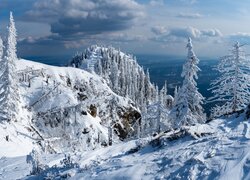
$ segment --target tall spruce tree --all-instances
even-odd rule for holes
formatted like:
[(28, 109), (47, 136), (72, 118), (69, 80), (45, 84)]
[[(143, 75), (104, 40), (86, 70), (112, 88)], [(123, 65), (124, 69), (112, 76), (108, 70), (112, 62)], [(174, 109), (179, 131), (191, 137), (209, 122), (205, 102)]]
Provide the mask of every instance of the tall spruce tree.
[(112, 85), (114, 92), (118, 93), (119, 87), (118, 89), (119, 77), (119, 71), (117, 63), (115, 60), (116, 59), (114, 59), (111, 64), (111, 70), (110, 77)]
[(4, 60), (3, 62), (4, 51), (4, 47), (2, 38), (0, 36), (0, 69), (3, 69), (3, 65), (4, 63), (3, 64)]
[(205, 120), (205, 114), (203, 113), (203, 109), (201, 105), (203, 104), (204, 98), (198, 91), (197, 84), (195, 80), (198, 79), (197, 72), (201, 70), (199, 68), (198, 66), (199, 60), (194, 53), (191, 38), (190, 39), (189, 37), (187, 46), (188, 52), (186, 63), (183, 66), (183, 70), (181, 76), (184, 78), (182, 86), (178, 92), (173, 109), (171, 111), (169, 117), (173, 125), (173, 127), (179, 127), (183, 125), (190, 125), (198, 123), (203, 123)]
[(214, 96), (208, 100), (211, 102), (217, 102), (218, 104), (212, 110), (212, 117), (216, 117), (220, 116), (224, 114), (232, 113), (242, 109), (246, 107), (249, 102), (250, 94), (249, 87), (250, 89), (250, 80), (249, 76), (250, 72), (250, 64), (247, 60), (244, 52), (242, 49), (242, 45), (238, 42), (236, 42), (233, 47), (231, 54), (228, 55), (221, 58), (219, 63), (215, 69), (222, 75), (212, 82), (212, 87), (211, 89)]
[(10, 20), (8, 28), (8, 36), (6, 50), (5, 57), (4, 55), (2, 66), (0, 80), (1, 84), (0, 95), (0, 118), (3, 120), (17, 120), (17, 114), (18, 116), (20, 98), (18, 84), (18, 79), (16, 65), (17, 58), (16, 51), (16, 43), (17, 45), (16, 36), (16, 31), (14, 19), (11, 11), (10, 14)]

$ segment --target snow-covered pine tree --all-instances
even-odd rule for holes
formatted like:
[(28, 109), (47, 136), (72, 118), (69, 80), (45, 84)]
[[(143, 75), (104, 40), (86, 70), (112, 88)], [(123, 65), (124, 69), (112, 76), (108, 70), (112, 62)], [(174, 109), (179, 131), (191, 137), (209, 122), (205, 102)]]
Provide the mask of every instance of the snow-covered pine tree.
[(38, 174), (42, 171), (43, 171), (45, 167), (43, 166), (45, 165), (41, 164), (41, 160), (39, 152), (37, 152), (34, 148), (26, 157), (26, 161), (27, 163), (32, 165), (32, 167), (31, 174), (34, 175)]
[(173, 105), (174, 107), (176, 103), (175, 103), (178, 97), (178, 95), (179, 87), (175, 86), (174, 95), (174, 100)]
[(0, 118), (4, 120), (16, 120), (18, 115), (20, 98), (18, 84), (18, 79), (16, 65), (17, 58), (16, 51), (16, 43), (17, 45), (16, 36), (16, 30), (14, 20), (12, 13), (11, 11), (10, 14), (10, 22), (8, 28), (8, 35), (6, 51), (3, 61), (4, 62), (1, 71), (2, 71), (0, 75), (1, 88), (0, 93)]
[(1, 36), (0, 39), (0, 61), (4, 60), (3, 59), (4, 47), (3, 42)]
[(144, 79), (145, 77), (143, 69), (141, 68), (139, 72), (139, 82), (138, 80), (139, 86), (138, 90), (139, 92), (139, 98), (138, 96), (139, 100), (139, 103), (142, 108), (140, 109), (143, 111), (144, 111), (146, 107), (145, 100), (145, 86), (144, 82), (145, 83)]
[[(5, 66), (5, 63), (3, 59), (4, 55), (4, 47), (3, 42), (1, 36), (0, 38), (0, 70), (3, 70)], [(2, 84), (1, 81), (0, 84)]]
[(119, 89), (118, 87), (119, 73), (119, 72), (117, 63), (114, 59), (111, 64), (111, 69), (110, 78), (112, 85), (112, 86), (114, 90), (114, 92), (115, 92), (117, 93)]
[(121, 96), (125, 97), (126, 93), (125, 92), (125, 86), (126, 82), (125, 75), (125, 68), (124, 70), (125, 66), (125, 61), (122, 60), (121, 63), (120, 70), (120, 74), (119, 87)]
[(160, 103), (161, 103), (164, 108), (166, 105), (167, 91), (167, 82), (165, 81), (164, 85), (160, 91), (159, 94)]
[(178, 95), (175, 101), (175, 105), (171, 111), (169, 116), (174, 128), (184, 125), (189, 125), (197, 123), (203, 123), (205, 120), (205, 114), (203, 113), (203, 109), (201, 105), (203, 104), (204, 98), (198, 91), (197, 84), (195, 80), (196, 79), (198, 79), (197, 72), (201, 70), (199, 68), (198, 66), (199, 60), (194, 53), (191, 38), (189, 38), (188, 41), (187, 47), (188, 51), (187, 60), (185, 64), (183, 66), (183, 70), (181, 76), (184, 78), (182, 86), (178, 93)]
[(100, 59), (96, 64), (96, 69), (95, 71), (99, 76), (103, 76), (102, 66), (103, 68), (102, 63), (102, 59)]
[(155, 95), (154, 102), (158, 102), (159, 98), (159, 90), (158, 85), (155, 85)]
[(231, 54), (228, 55), (221, 58), (219, 63), (215, 69), (222, 75), (215, 80), (211, 83), (212, 88), (210, 89), (214, 95), (214, 96), (209, 99), (209, 102), (219, 102), (212, 110), (211, 117), (216, 117), (220, 116), (224, 114), (232, 113), (245, 108), (248, 103), (249, 105), (250, 91), (249, 92), (250, 84), (250, 80), (249, 76), (250, 72), (250, 64), (247, 60), (244, 52), (242, 49), (242, 45), (238, 42), (236, 42), (233, 47)]
[[(149, 104), (151, 99), (150, 100), (151, 94), (151, 86), (150, 79), (149, 70), (148, 68), (146, 72), (145, 83), (145, 94), (146, 104), (148, 105)], [(158, 93), (158, 90), (157, 91)]]
[[(0, 68), (1, 72), (0, 76), (1, 74), (0, 79), (0, 88), (1, 90), (0, 95), (1, 99), (0, 97), (0, 102), (1, 102), (4, 96), (3, 94), (5, 93), (3, 88), (5, 80), (4, 76), (5, 78), (4, 74), (3, 74), (6, 68), (6, 67), (5, 63), (6, 64), (3, 58), (4, 56), (4, 47), (3, 42), (1, 36), (0, 38)], [(0, 119), (2, 119), (2, 114), (0, 114), (1, 115)]]

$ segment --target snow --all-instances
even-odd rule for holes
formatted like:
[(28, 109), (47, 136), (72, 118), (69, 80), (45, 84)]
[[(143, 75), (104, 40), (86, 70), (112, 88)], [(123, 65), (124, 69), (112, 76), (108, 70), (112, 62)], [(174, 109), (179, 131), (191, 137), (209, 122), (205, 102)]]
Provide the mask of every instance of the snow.
[[(23, 124), (17, 123), (6, 123), (2, 122), (4, 123), (0, 123), (0, 157), (13, 157), (25, 155), (30, 152), (35, 145), (33, 143), (32, 138), (33, 140), (32, 135), (25, 127), (29, 127)], [(8, 141), (7, 142), (6, 137), (8, 137)]]
[[(106, 123), (110, 123), (110, 114), (102, 114), (105, 108), (107, 112), (108, 102), (115, 100), (120, 107), (132, 107), (129, 99), (118, 96), (112, 92), (104, 80), (95, 75), (79, 69), (66, 67), (55, 67), (33, 62), (26, 60), (20, 60), (17, 64), (20, 73), (28, 68), (35, 70), (43, 69), (44, 77), (38, 75), (32, 79), (30, 88), (26, 81), (22, 81), (20, 91), (22, 99), (22, 115), (17, 122), (0, 122), (0, 179), (43, 179), (47, 178), (54, 179), (132, 179), (231, 179), (250, 179), (250, 122), (246, 118), (245, 114), (235, 114), (210, 121), (209, 123), (183, 127), (156, 135), (134, 140), (120, 141), (116, 138), (112, 146), (103, 147), (95, 141), (101, 133), (100, 139), (107, 142), (108, 130)], [(38, 117), (37, 122), (32, 118), (39, 112), (46, 112), (51, 109), (67, 109), (79, 103), (74, 88), (67, 86), (67, 75), (71, 80), (77, 79), (86, 84), (87, 99), (83, 101), (85, 105), (79, 107), (79, 112), (69, 112), (69, 118), (70, 128), (65, 128), (62, 123), (54, 127), (43, 125), (43, 119)], [(56, 152), (49, 154), (51, 150), (41, 151), (41, 164), (46, 166), (44, 171), (36, 175), (30, 175), (32, 168), (26, 161), (26, 156), (34, 149), (41, 149), (44, 143), (49, 143)], [(41, 103), (29, 108), (44, 93), (54, 87), (54, 81), (60, 85), (59, 90)], [(86, 110), (88, 104), (94, 103), (100, 108), (95, 118), (88, 112), (84, 115), (80, 114), (81, 110)], [(90, 133), (75, 139), (78, 130), (84, 128), (91, 129)], [(66, 165), (61, 163), (65, 154), (72, 158), (73, 164)], [(46, 75), (51, 75), (48, 85), (41, 88), (42, 83), (46, 84)], [(73, 152), (72, 147), (77, 148)], [(86, 141), (90, 137), (90, 142)], [(75, 146), (70, 147), (70, 143)]]
[[(225, 119), (217, 119), (205, 124), (187, 127), (182, 127), (187, 131), (186, 135), (170, 141), (170, 137), (178, 131), (164, 133), (155, 137), (150, 137), (142, 139), (123, 142), (104, 148), (71, 154), (73, 160), (79, 164), (79, 167), (63, 168), (59, 163), (63, 156), (62, 154), (44, 155), (43, 159), (50, 167), (42, 177), (47, 177), (48, 174), (53, 174), (53, 177), (59, 177), (66, 174), (71, 175), (70, 179), (163, 179), (231, 179), (235, 180), (240, 179), (249, 179), (250, 175), (249, 171), (250, 161), (250, 150), (249, 129), (250, 125), (249, 121), (244, 120), (244, 115), (237, 117), (233, 116)], [(25, 161), (25, 156), (11, 158), (1, 158), (0, 163), (4, 165), (0, 167), (0, 179), (6, 177), (10, 179), (22, 178), (26, 179), (29, 174), (29, 167)], [(60, 169), (60, 173), (56, 173), (52, 166), (57, 165)], [(15, 168), (15, 173), (10, 174)], [(42, 176), (33, 176), (37, 178)], [(197, 134), (201, 134), (198, 138)]]

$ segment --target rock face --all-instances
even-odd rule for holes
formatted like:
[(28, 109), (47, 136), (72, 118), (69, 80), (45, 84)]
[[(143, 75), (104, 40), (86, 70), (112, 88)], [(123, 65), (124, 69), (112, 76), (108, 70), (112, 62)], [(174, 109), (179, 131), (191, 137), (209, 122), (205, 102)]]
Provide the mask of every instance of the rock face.
[(92, 115), (90, 116), (96, 117), (97, 115), (97, 107), (95, 105), (91, 104), (89, 108), (89, 113)]
[(141, 115), (138, 111), (130, 107), (131, 108), (126, 108), (118, 110), (118, 116), (121, 120), (122, 118), (122, 123), (116, 123), (113, 125), (115, 130), (116, 134), (118, 134), (119, 138), (122, 140), (126, 139), (129, 134), (135, 134), (136, 132), (136, 130), (131, 127), (139, 121), (140, 121)]
[(24, 60), (20, 60), (18, 63), (19, 72), (30, 76), (32, 80), (29, 83), (24, 80), (20, 80), (21, 93), (24, 104), (25, 103), (24, 107), (28, 110), (29, 114), (24, 118), (32, 117), (32, 125), (43, 138), (41, 143), (43, 147), (47, 147), (48, 143), (57, 153), (63, 149), (76, 150), (81, 150), (92, 149), (108, 143), (108, 128), (112, 127), (115, 133), (114, 140), (125, 139), (130, 132), (134, 131), (132, 127), (135, 122), (140, 118), (140, 112), (135, 106), (132, 100), (117, 95), (110, 89), (105, 80), (98, 76), (77, 68), (63, 67), (55, 67)]

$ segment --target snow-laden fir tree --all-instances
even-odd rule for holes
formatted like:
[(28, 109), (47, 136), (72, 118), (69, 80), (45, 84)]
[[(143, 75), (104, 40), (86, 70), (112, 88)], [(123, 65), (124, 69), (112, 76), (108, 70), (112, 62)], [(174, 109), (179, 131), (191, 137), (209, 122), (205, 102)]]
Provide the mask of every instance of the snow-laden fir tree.
[(219, 63), (216, 68), (216, 69), (221, 75), (215, 80), (211, 83), (212, 88), (210, 89), (214, 95), (213, 97), (209, 99), (209, 102), (219, 102), (212, 110), (212, 117), (216, 117), (220, 116), (224, 114), (232, 113), (245, 108), (248, 103), (249, 105), (250, 91), (249, 92), (250, 84), (250, 80), (249, 76), (250, 72), (250, 64), (247, 60), (244, 52), (242, 49), (242, 44), (241, 46), (238, 41), (234, 45), (232, 50), (230, 54), (221, 58)]
[[(146, 72), (145, 83), (145, 98), (148, 100), (150, 99), (151, 95), (151, 84), (150, 79), (149, 70), (148, 68)], [(148, 105), (150, 102), (148, 101), (145, 103)]]
[(181, 76), (184, 78), (182, 86), (178, 92), (177, 96), (175, 100), (175, 104), (173, 108), (170, 113), (169, 117), (174, 128), (179, 127), (183, 125), (190, 125), (198, 123), (203, 123), (205, 120), (205, 114), (203, 113), (203, 109), (201, 105), (203, 104), (204, 98), (198, 91), (197, 84), (195, 80), (198, 79), (197, 72), (201, 70), (199, 68), (198, 66), (199, 60), (194, 53), (191, 38), (190, 39), (189, 37), (187, 46), (188, 52), (186, 63), (183, 66), (183, 70)]
[(166, 104), (167, 98), (167, 83), (165, 80), (165, 83), (161, 90), (160, 89), (159, 96), (160, 102), (164, 108), (165, 107), (166, 107), (167, 102)]
[(144, 136), (156, 133), (160, 133), (162, 131), (166, 131), (170, 129), (171, 127), (168, 120), (168, 114), (169, 110), (161, 104), (161, 97), (159, 96), (158, 102), (156, 102), (147, 106), (147, 110), (144, 114), (142, 111), (141, 126), (142, 124), (142, 132), (141, 132)]
[(102, 69), (102, 62), (100, 59), (96, 64), (96, 68), (95, 72), (100, 76), (104, 75), (103, 74)]
[(136, 76), (137, 81), (136, 82), (137, 84), (135, 85), (137, 89), (136, 95), (138, 99), (137, 100), (137, 101), (140, 106), (144, 103), (144, 99), (143, 94), (144, 96), (144, 89), (145, 91), (144, 86), (144, 81), (142, 84), (142, 81), (138, 81), (141, 79), (141, 70), (138, 70), (138, 74)]
[(174, 93), (174, 100), (173, 105), (174, 107), (176, 103), (175, 103), (178, 97), (178, 95), (179, 87), (175, 86)]
[(10, 14), (10, 20), (8, 28), (8, 37), (7, 41), (6, 52), (1, 66), (0, 83), (1, 83), (0, 90), (0, 118), (3, 120), (16, 120), (18, 115), (20, 98), (18, 84), (18, 80), (16, 64), (17, 59), (16, 50), (16, 43), (17, 45), (16, 36), (16, 31), (14, 19), (11, 11)]
[(30, 163), (32, 167), (31, 174), (34, 175), (38, 174), (44, 169), (44, 165), (41, 164), (41, 160), (39, 152), (37, 152), (34, 148), (26, 157), (26, 161), (29, 165)]
[(116, 93), (119, 91), (118, 84), (119, 72), (117, 62), (113, 61), (112, 60), (111, 67), (110, 78), (112, 85), (113, 88)]
[(3, 57), (4, 53), (4, 47), (3, 42), (1, 36), (0, 39), (0, 69), (3, 69), (4, 65)]

